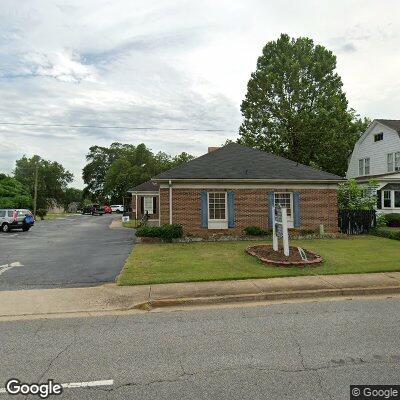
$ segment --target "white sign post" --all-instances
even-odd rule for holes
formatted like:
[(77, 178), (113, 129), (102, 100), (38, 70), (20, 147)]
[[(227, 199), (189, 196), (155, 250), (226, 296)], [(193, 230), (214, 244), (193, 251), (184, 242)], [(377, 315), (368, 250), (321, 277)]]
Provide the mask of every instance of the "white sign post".
[(273, 207), (272, 213), (273, 219), (273, 247), (274, 251), (278, 251), (279, 245), (278, 239), (281, 238), (283, 239), (284, 256), (289, 256), (289, 239), (288, 232), (287, 213), (287, 209), (279, 206), (277, 207)]

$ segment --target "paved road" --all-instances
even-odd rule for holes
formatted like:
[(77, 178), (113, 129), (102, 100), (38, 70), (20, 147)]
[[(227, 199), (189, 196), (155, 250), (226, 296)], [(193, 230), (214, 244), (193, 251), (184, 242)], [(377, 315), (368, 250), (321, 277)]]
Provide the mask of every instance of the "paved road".
[(349, 399), (349, 384), (400, 384), (400, 347), (399, 298), (383, 300), (362, 300), (213, 309), (150, 313), (137, 315), (6, 322), (0, 322), (0, 387), (9, 377), (16, 377), (26, 382), (43, 381), (52, 378), (61, 383), (114, 380), (114, 385), (87, 389), (66, 389), (60, 399), (196, 399), (241, 400), (245, 399), (292, 400), (338, 400)]
[[(109, 229), (109, 225), (116, 216), (77, 216), (64, 219), (37, 222), (29, 232), (14, 231), (10, 233), (0, 233), (0, 268), (0, 290), (11, 290), (41, 288), (90, 286), (113, 281), (121, 269), (132, 247), (133, 231), (128, 229)], [(4, 267), (7, 263), (12, 268)]]

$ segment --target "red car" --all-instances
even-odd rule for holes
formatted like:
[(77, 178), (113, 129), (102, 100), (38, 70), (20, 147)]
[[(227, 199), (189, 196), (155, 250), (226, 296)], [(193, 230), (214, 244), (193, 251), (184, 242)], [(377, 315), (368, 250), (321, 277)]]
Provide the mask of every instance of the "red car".
[(104, 205), (104, 212), (107, 214), (111, 214), (112, 212), (112, 210), (110, 206), (108, 205)]

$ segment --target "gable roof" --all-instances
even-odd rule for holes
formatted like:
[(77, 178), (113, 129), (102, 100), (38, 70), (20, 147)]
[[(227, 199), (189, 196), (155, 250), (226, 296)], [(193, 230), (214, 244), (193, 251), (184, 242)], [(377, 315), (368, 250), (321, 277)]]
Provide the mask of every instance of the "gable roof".
[(384, 125), (394, 130), (400, 135), (400, 120), (382, 119), (375, 119), (375, 121), (379, 122)]
[(170, 170), (164, 172), (152, 178), (157, 181), (174, 179), (217, 180), (224, 179), (237, 180), (271, 180), (334, 181), (344, 180), (344, 178), (300, 164), (282, 157), (234, 143), (231, 143), (219, 149), (204, 155)]
[(159, 189), (159, 184), (150, 180), (136, 186), (128, 191), (129, 193), (136, 192), (157, 192)]

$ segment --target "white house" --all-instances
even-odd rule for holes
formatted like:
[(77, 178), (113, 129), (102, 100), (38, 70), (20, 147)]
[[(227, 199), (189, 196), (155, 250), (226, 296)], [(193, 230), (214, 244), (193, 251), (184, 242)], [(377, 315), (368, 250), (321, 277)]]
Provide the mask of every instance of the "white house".
[(374, 179), (379, 183), (378, 192), (378, 202), (377, 207), (381, 212), (386, 213), (400, 212), (400, 120), (375, 119), (370, 125), (358, 141), (355, 146), (349, 162), (346, 178), (354, 178), (361, 183)]

